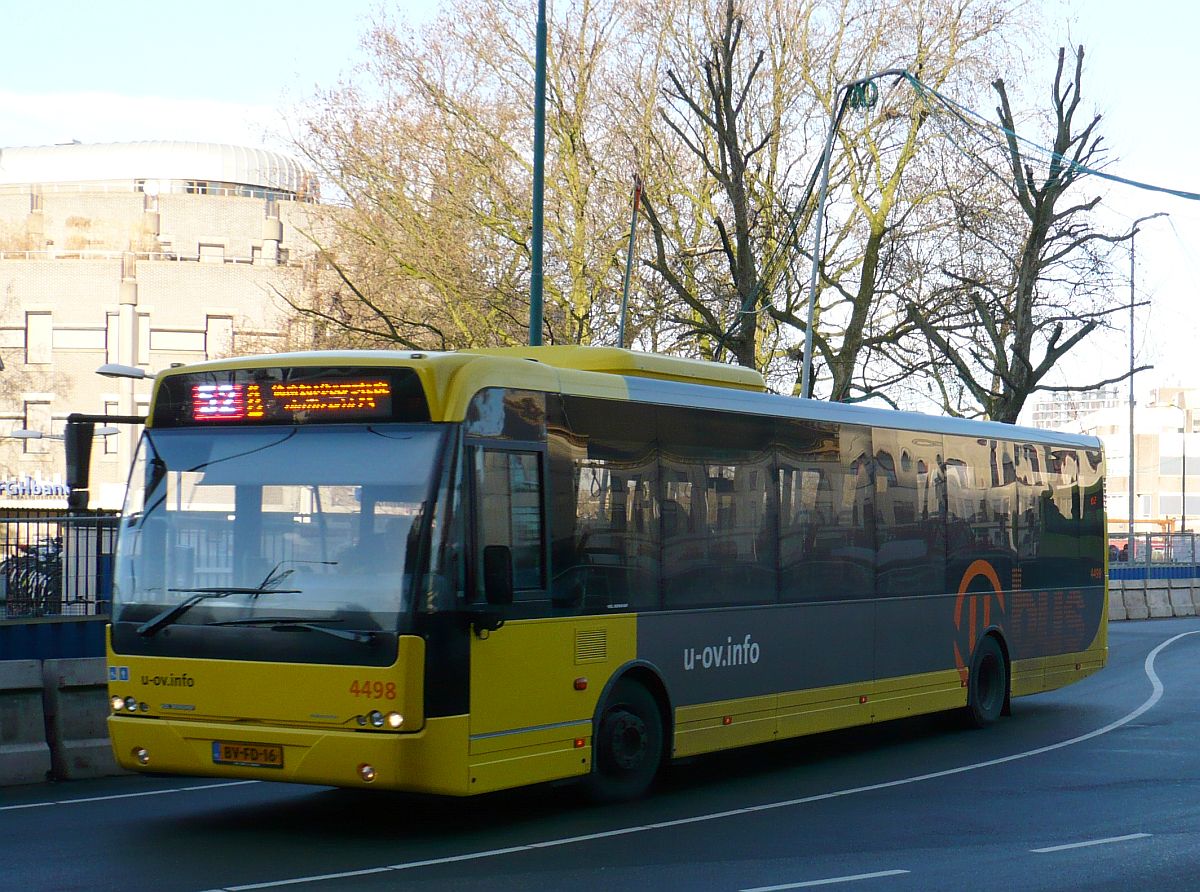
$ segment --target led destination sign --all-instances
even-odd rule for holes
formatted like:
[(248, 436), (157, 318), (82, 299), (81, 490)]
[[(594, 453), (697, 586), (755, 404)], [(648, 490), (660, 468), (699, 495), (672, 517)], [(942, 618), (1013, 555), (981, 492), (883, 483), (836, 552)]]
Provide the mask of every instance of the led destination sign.
[(424, 390), (415, 369), (409, 368), (325, 367), (278, 367), (178, 373), (164, 377), (151, 413), (151, 427), (273, 425), (384, 422), (429, 422), (430, 416)]
[(196, 422), (313, 420), (330, 419), (335, 416), (349, 420), (391, 418), (392, 385), (389, 380), (378, 378), (352, 378), (259, 383), (197, 383), (192, 385), (192, 420)]

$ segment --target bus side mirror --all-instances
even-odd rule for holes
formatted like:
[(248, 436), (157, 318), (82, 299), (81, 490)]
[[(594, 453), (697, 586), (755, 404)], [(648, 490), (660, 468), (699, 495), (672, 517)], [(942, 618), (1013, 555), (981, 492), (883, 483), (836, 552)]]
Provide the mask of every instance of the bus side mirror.
[(483, 548), (483, 578), (486, 601), (490, 605), (508, 605), (513, 603), (513, 574), (511, 548), (501, 545), (490, 545)]

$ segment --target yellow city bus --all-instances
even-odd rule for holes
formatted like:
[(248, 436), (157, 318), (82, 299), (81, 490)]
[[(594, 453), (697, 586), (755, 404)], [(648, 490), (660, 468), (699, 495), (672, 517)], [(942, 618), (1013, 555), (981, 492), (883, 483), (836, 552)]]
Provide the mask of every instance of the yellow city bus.
[(1096, 438), (771, 395), (750, 370), (607, 348), (539, 347), (444, 353), (348, 351), (259, 356), (176, 367), (159, 375), (121, 520), (108, 651), (111, 737), (119, 764), (132, 770), (466, 795), (576, 776), (603, 799), (638, 796), (668, 759), (936, 711), (956, 710), (981, 727), (1007, 713), (1011, 697), (1057, 688), (1102, 668), (1108, 654), (1102, 451)]

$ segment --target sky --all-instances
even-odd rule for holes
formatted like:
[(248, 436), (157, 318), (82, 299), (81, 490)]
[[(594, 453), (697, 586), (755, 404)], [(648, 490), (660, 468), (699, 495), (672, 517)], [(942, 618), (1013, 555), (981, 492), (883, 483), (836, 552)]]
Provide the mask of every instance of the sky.
[[(1108, 153), (1106, 172), (1155, 185), (1200, 193), (1200, 170), (1194, 161), (1200, 138), (1200, 124), (1191, 112), (1188, 91), (1194, 79), (1193, 43), (1200, 30), (1200, 7), (1190, 3), (1146, 0), (1134, 4), (1112, 0), (1073, 0), (1061, 3), (1063, 26), (1055, 39), (1085, 46), (1083, 104), (1091, 103), (1103, 117), (1100, 127)], [(1155, 368), (1136, 377), (1135, 394), (1139, 403), (1146, 403), (1151, 387), (1179, 385), (1200, 387), (1200, 363), (1195, 362), (1200, 346), (1200, 202), (1117, 185), (1105, 191), (1103, 203), (1114, 226), (1157, 212), (1169, 215), (1143, 224), (1135, 241), (1136, 266), (1133, 275), (1138, 300), (1150, 303), (1134, 315), (1133, 338), (1137, 365), (1150, 364)], [(1085, 375), (1091, 369), (1129, 368), (1129, 317), (1123, 313), (1119, 331), (1100, 339), (1068, 368), (1071, 375)], [(1121, 248), (1116, 265), (1127, 300), (1130, 268), (1128, 249)]]
[[(208, 0), (200, 6), (175, 0), (38, 3), (4, 0), (6, 42), (0, 58), (0, 146), (157, 139), (211, 141), (287, 149), (287, 113), (319, 88), (330, 88), (361, 59), (360, 39), (380, 9), (416, 22), (429, 21), (439, 0), (298, 1), (281, 4)], [(1051, 66), (1058, 44), (1085, 44), (1084, 103), (1102, 113), (1111, 174), (1200, 193), (1200, 172), (1194, 162), (1200, 127), (1191, 111), (1192, 58), (1196, 33), (1200, 35), (1200, 5), (1168, 0), (1044, 0), (1049, 22), (1044, 52)], [(1162, 211), (1171, 216), (1147, 223), (1137, 239), (1136, 292), (1151, 305), (1136, 312), (1133, 339), (1138, 362), (1156, 366), (1136, 379), (1137, 400), (1145, 403), (1151, 387), (1174, 384), (1200, 386), (1200, 371), (1191, 360), (1200, 347), (1200, 212), (1198, 203), (1121, 186), (1104, 190), (1113, 227), (1142, 215)], [(1125, 315), (1114, 333), (1096, 339), (1055, 374), (1054, 384), (1113, 377), (1129, 366), (1129, 323)], [(1128, 295), (1128, 251), (1116, 263)]]
[[(320, 88), (331, 88), (361, 57), (360, 41), (382, 0), (293, 0), (280, 4), (225, 0), (206, 0), (200, 5), (169, 0), (108, 0), (92, 3), (74, 0), (61, 4), (0, 0), (4, 13), (6, 41), (0, 60), (0, 146), (169, 139), (287, 147), (285, 112)], [(385, 6), (389, 12), (420, 22), (436, 8), (436, 0), (393, 0)]]

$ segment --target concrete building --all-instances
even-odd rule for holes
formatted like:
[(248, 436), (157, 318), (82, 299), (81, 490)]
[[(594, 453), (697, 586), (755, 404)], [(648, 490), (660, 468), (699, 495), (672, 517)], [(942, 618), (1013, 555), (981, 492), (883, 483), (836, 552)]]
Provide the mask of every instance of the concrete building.
[(1101, 410), (1122, 405), (1124, 398), (1117, 385), (1094, 390), (1075, 392), (1050, 392), (1047, 398), (1040, 401), (1034, 405), (1031, 419), (1033, 426), (1048, 429), (1073, 430), (1079, 421)]
[[(103, 363), (123, 363), (152, 373), (169, 365), (281, 347), (285, 328), (278, 293), (294, 293), (302, 285), (316, 196), (313, 177), (293, 160), (276, 152), (228, 145), (170, 142), (0, 148), (0, 397), (0, 508), (64, 509), (62, 444), (52, 439), (11, 439), (11, 431), (25, 429), (59, 436), (68, 413), (145, 414), (151, 381), (111, 380), (94, 374)], [(127, 429), (96, 443), (92, 468), (92, 507), (118, 508), (138, 431)]]
[[(1147, 405), (1134, 407), (1134, 517), (1137, 532), (1197, 530), (1200, 523), (1200, 438), (1197, 434), (1197, 424), (1200, 420), (1200, 388), (1164, 387), (1154, 391)], [(1106, 507), (1111, 529), (1124, 532), (1130, 515), (1129, 492), (1130, 456), (1129, 409), (1127, 405), (1103, 408), (1063, 428), (1097, 436), (1104, 442), (1107, 470)]]

